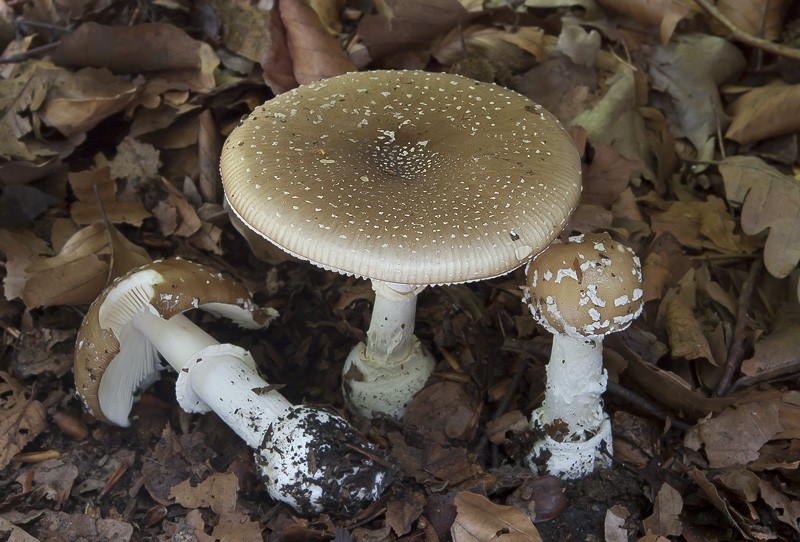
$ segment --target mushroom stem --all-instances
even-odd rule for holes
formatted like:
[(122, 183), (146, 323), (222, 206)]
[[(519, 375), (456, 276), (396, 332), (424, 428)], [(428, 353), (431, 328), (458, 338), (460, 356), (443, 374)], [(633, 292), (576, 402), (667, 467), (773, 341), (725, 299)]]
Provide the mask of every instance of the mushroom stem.
[(404, 414), (405, 408), (416, 393), (424, 387), (435, 365), (435, 361), (413, 334), (417, 295), (424, 286), (393, 284), (373, 280), (372, 285), (376, 295), (369, 329), (367, 333), (367, 344), (360, 343), (352, 350), (345, 363), (343, 371), (343, 391), (349, 410), (371, 418), (375, 412), (381, 412), (399, 418)]
[(165, 319), (149, 311), (144, 311), (132, 317), (131, 322), (133, 328), (143, 333), (167, 362), (178, 372), (182, 370), (192, 355), (207, 346), (219, 344), (216, 340), (182, 314), (173, 315), (170, 319)]
[(609, 466), (608, 454), (612, 454), (612, 439), (610, 422), (603, 408), (601, 396), (605, 390), (608, 376), (602, 364), (602, 337), (573, 338), (565, 334), (555, 334), (550, 360), (547, 369), (547, 384), (545, 398), (541, 407), (532, 413), (532, 427), (543, 430), (544, 436), (533, 447), (528, 460), (532, 469), (571, 479), (582, 477), (596, 469)]
[(181, 314), (166, 320), (149, 312), (142, 312), (131, 320), (132, 325), (145, 335), (179, 374), (176, 389), (181, 407), (190, 412), (205, 412), (211, 409), (254, 450), (260, 473), (271, 496), (307, 513), (325, 510), (353, 511), (364, 503), (378, 498), (387, 480), (385, 470), (365, 454), (358, 453), (358, 447), (368, 451), (372, 447), (342, 417), (317, 408), (293, 405), (261, 378), (249, 353), (244, 349), (228, 344), (220, 344)]
[(416, 285), (393, 284), (372, 280), (372, 287), (376, 294), (369, 328), (367, 332), (366, 355), (368, 360), (385, 365), (395, 365), (403, 362), (408, 356), (412, 350), (413, 336), (418, 289)]

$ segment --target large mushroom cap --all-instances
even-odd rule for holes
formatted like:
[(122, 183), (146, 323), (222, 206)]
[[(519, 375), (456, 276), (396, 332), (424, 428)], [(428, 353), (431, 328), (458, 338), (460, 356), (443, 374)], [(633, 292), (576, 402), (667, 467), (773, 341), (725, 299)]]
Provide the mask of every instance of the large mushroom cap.
[(566, 334), (575, 338), (600, 336), (626, 329), (641, 313), (643, 305), (642, 277), (640, 261), (631, 248), (615, 241), (606, 233), (571, 237), (568, 243), (555, 242), (529, 262), (527, 271), (526, 294), (534, 318), (552, 333)]
[(412, 71), (376, 71), (347, 74), (296, 88), (258, 107), (229, 137), (222, 152), (221, 171), (226, 194), (233, 211), (252, 229), (284, 250), (325, 268), (382, 281), (404, 284), (441, 284), (473, 281), (500, 275), (514, 269), (546, 247), (562, 229), (577, 204), (581, 190), (579, 156), (569, 135), (552, 115), (523, 96), (503, 88), (454, 75)]
[(127, 417), (133, 402), (132, 393), (142, 384), (150, 381), (156, 370), (157, 355), (152, 345), (139, 333), (126, 326), (134, 316), (142, 311), (153, 311), (166, 320), (193, 308), (200, 308), (229, 318), (242, 327), (251, 328), (266, 327), (277, 314), (276, 310), (255, 305), (248, 290), (229, 276), (209, 267), (183, 260), (164, 260), (154, 262), (132, 270), (107, 287), (89, 308), (78, 333), (74, 357), (74, 376), (77, 390), (90, 413), (100, 420), (122, 426), (128, 426)]

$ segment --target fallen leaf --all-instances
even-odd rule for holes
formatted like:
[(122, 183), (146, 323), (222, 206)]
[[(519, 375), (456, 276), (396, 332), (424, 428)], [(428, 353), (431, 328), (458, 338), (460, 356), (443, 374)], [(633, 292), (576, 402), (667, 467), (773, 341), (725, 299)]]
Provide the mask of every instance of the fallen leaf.
[(70, 495), (75, 481), (79, 474), (78, 468), (73, 464), (64, 462), (60, 459), (50, 459), (38, 463), (23, 471), (14, 479), (21, 486), (29, 482), (29, 473), (32, 473), (33, 490), (37, 498), (42, 498), (53, 502), (54, 510), (60, 510)]
[(704, 358), (713, 364), (718, 365), (711, 352), (709, 344), (690, 308), (676, 297), (668, 302), (666, 310), (666, 324), (670, 342), (671, 352), (674, 357), (683, 357), (690, 359)]
[(63, 35), (53, 56), (53, 61), (60, 66), (76, 68), (90, 67), (105, 68), (118, 73), (137, 73), (168, 70), (199, 69), (203, 66), (202, 53), (204, 43), (193, 39), (185, 32), (174, 25), (163, 23), (148, 23), (131, 26), (108, 26), (92, 22), (82, 23), (75, 31)]
[(29, 535), (23, 530), (4, 518), (0, 518), (0, 531), (4, 536), (8, 536), (8, 542), (39, 542), (39, 540)]
[(765, 371), (774, 370), (797, 362), (800, 351), (800, 315), (797, 310), (785, 312), (777, 321), (773, 330), (767, 334), (760, 337), (755, 341), (753, 356), (742, 363), (742, 373), (747, 376), (752, 376)]
[(581, 203), (597, 205), (609, 209), (627, 187), (632, 177), (641, 170), (641, 162), (627, 159), (605, 143), (598, 143), (595, 147), (595, 154), (583, 178), (583, 190), (581, 194)]
[(221, 513), (215, 526), (214, 526), (211, 537), (216, 541), (223, 542), (263, 542), (262, 529), (258, 521), (253, 521), (246, 515), (240, 512), (230, 511)]
[(52, 254), (50, 247), (32, 232), (27, 230), (22, 230), (15, 232), (0, 228), (0, 250), (6, 254), (6, 273), (3, 279), (5, 299), (10, 300), (22, 297), (25, 285), (32, 274), (25, 271), (30, 263), (43, 255), (48, 255)]
[(609, 7), (629, 16), (642, 23), (652, 26), (659, 26), (661, 30), (660, 34), (662, 43), (667, 43), (679, 21), (698, 8), (692, 8), (677, 0), (599, 0), (600, 4)]
[(784, 134), (797, 132), (800, 128), (800, 84), (789, 85), (779, 82), (748, 91), (736, 100), (731, 107), (734, 116), (730, 125), (725, 133), (725, 137), (744, 144)]
[(210, 508), (218, 514), (231, 512), (235, 509), (238, 486), (236, 475), (232, 473), (213, 473), (195, 487), (188, 478), (171, 489), (169, 497), (174, 499), (183, 506), (187, 508)]
[(258, 62), (272, 40), (272, 36), (268, 30), (270, 23), (270, 13), (259, 6), (255, 6), (230, 2), (216, 5), (218, 11), (223, 32), (223, 41), (226, 47), (235, 53), (254, 62)]
[(784, 174), (756, 157), (750, 156), (732, 156), (724, 160), (719, 167), (724, 182), (727, 200), (735, 205), (742, 205), (741, 216), (742, 229), (749, 235), (755, 235), (769, 227), (767, 239), (764, 249), (764, 261), (766, 269), (774, 276), (780, 278), (787, 276), (800, 260), (800, 182)]
[(515, 72), (528, 70), (543, 56), (542, 43), (544, 32), (541, 28), (525, 26), (519, 28), (514, 32), (486, 25), (471, 25), (463, 29), (455, 28), (436, 41), (431, 53), (437, 61), (444, 65), (451, 65), (464, 58), (464, 46), (469, 57), (479, 58), (500, 64)]
[(777, 519), (793, 528), (796, 533), (800, 533), (800, 505), (800, 501), (792, 499), (783, 491), (778, 490), (771, 484), (765, 480), (761, 480), (759, 485), (760, 493), (766, 504), (774, 509)]
[(115, 519), (99, 519), (81, 513), (70, 514), (48, 510), (44, 510), (41, 517), (37, 519), (36, 524), (39, 532), (52, 533), (59, 533), (56, 540), (75, 541), (110, 542), (128, 542), (132, 537), (134, 530), (133, 526), (129, 523)]
[(394, 497), (387, 502), (386, 517), (386, 521), (398, 536), (402, 536), (410, 532), (413, 525), (422, 513), (425, 503), (425, 499), (423, 495), (419, 493), (411, 493), (410, 495)]
[(358, 34), (367, 46), (372, 60), (377, 60), (398, 51), (411, 49), (427, 45), (431, 40), (455, 27), (458, 21), (466, 16), (467, 12), (457, 0), (385, 0), (383, 3), (392, 17), (382, 14), (364, 16), (358, 26)]
[(46, 415), (45, 408), (39, 401), (30, 399), (27, 392), (9, 375), (3, 371), (0, 371), (0, 389), (2, 393), (0, 397), (0, 469), (4, 469), (16, 455), (30, 442), (46, 429)]
[(604, 527), (605, 542), (628, 542), (628, 530), (625, 526), (630, 513), (626, 508), (620, 505), (615, 505), (606, 511)]
[(529, 518), (516, 507), (497, 505), (480, 495), (468, 492), (460, 492), (455, 499), (457, 514), (451, 529), (451, 534), (454, 542), (486, 542), (490, 541), (507, 542), (542, 542), (540, 535)]
[(355, 65), (342, 50), (336, 39), (326, 29), (313, 9), (303, 0), (276, 0), (282, 22), (285, 28), (288, 48), (292, 61), (294, 77), (300, 85), (358, 70)]
[(688, 432), (684, 439), (687, 446), (696, 450), (703, 446), (711, 468), (724, 468), (745, 465), (759, 458), (759, 451), (763, 445), (784, 429), (781, 423), (779, 410), (773, 401), (758, 401), (744, 403), (738, 406), (728, 408), (718, 415), (703, 421)]
[(683, 528), (679, 516), (683, 508), (683, 500), (679, 492), (667, 483), (664, 483), (659, 490), (654, 503), (654, 509), (653, 514), (642, 521), (646, 534), (650, 535), (673, 536), (681, 536)]
[[(150, 214), (139, 201), (128, 202), (118, 201), (116, 196), (117, 188), (110, 176), (110, 166), (105, 166), (95, 170), (88, 170), (69, 174), (69, 182), (78, 201), (73, 204), (70, 211), (73, 219), (77, 224), (89, 224), (100, 221), (103, 217), (99, 205), (102, 204), (105, 217), (112, 223), (127, 223), (138, 227)], [(95, 186), (98, 190), (95, 195)]]
[(709, 195), (706, 201), (673, 201), (665, 212), (654, 212), (651, 216), (651, 226), (653, 231), (657, 233), (664, 233), (668, 232), (675, 236), (683, 246), (695, 249), (711, 249), (721, 252), (739, 253), (749, 249), (740, 236), (733, 233), (736, 225), (723, 200), (714, 196)]
[[(736, 27), (750, 35), (772, 41), (778, 39), (784, 26), (783, 19), (785, 0), (718, 0), (716, 6), (722, 14), (726, 16)], [(723, 29), (723, 33), (728, 33), (727, 29)]]

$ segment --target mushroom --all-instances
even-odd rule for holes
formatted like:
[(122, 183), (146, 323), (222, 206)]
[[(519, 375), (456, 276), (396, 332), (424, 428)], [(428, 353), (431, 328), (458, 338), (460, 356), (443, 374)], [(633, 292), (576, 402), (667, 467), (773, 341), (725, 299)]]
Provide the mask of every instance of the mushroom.
[(369, 444), (338, 415), (306, 406), (293, 406), (258, 375), (253, 357), (244, 349), (216, 341), (181, 313), (195, 307), (230, 318), (242, 327), (265, 328), (278, 312), (257, 307), (244, 287), (216, 270), (183, 260), (158, 261), (133, 270), (110, 285), (90, 307), (77, 336), (74, 369), (76, 387), (90, 413), (102, 421), (126, 427), (135, 389), (155, 380), (158, 353), (179, 373), (175, 390), (180, 406), (189, 413), (214, 411), (255, 451), (257, 464), (270, 496), (305, 512), (353, 511), (378, 497), (385, 482), (385, 470), (374, 461)]
[(557, 120), (537, 104), (505, 88), (455, 75), (414, 71), (377, 71), (347, 74), (299, 87), (261, 105), (229, 135), (221, 155), (221, 172), (227, 200), (233, 212), (255, 232), (291, 254), (329, 270), (371, 279), (376, 296), (366, 344), (355, 345), (343, 368), (343, 392), (350, 409), (368, 417), (379, 411), (398, 417), (431, 375), (435, 362), (413, 334), (417, 294), (427, 286), (470, 282), (502, 275), (518, 267), (549, 244), (562, 229), (577, 204), (581, 188), (579, 156), (570, 137)]
[(547, 386), (543, 405), (532, 413), (531, 425), (544, 434), (534, 445), (528, 460), (532, 469), (566, 478), (579, 478), (599, 467), (608, 467), (612, 446), (611, 424), (602, 406), (601, 394), (606, 390), (607, 375), (602, 362), (602, 342), (605, 335), (626, 329), (641, 313), (643, 306), (642, 278), (640, 260), (630, 248), (613, 240), (607, 233), (571, 237), (567, 243), (554, 243), (528, 263), (524, 301), (528, 303), (535, 320), (553, 334), (552, 352), (547, 369)]

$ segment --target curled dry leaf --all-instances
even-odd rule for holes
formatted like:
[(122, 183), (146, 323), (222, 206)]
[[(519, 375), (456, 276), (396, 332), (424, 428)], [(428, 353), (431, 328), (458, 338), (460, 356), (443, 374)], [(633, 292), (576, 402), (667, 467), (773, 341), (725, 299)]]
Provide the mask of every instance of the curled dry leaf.
[(487, 542), (491, 541), (504, 542), (542, 542), (542, 539), (530, 519), (520, 510), (512, 506), (496, 505), (483, 496), (468, 492), (463, 492), (456, 495), (455, 502), (457, 514), (451, 529), (451, 534), (454, 542)]
[(796, 132), (800, 130), (800, 84), (788, 85), (776, 81), (776, 83), (748, 91), (734, 102), (731, 108), (734, 116), (725, 137), (744, 144), (775, 136)]
[(235, 511), (238, 486), (237, 476), (233, 473), (214, 473), (198, 484), (193, 486), (190, 478), (171, 488), (169, 497), (174, 499), (183, 506), (187, 508), (210, 508), (218, 514)]
[(677, 25), (682, 19), (697, 9), (692, 3), (675, 0), (599, 0), (600, 4), (618, 11), (631, 17), (641, 23), (651, 26), (659, 26), (661, 40), (664, 44), (669, 40)]
[(800, 259), (800, 182), (782, 173), (756, 157), (750, 156), (732, 156), (724, 160), (719, 167), (725, 186), (726, 196), (729, 202), (735, 205), (742, 205), (741, 216), (742, 231), (750, 235), (756, 235), (769, 227), (769, 232), (764, 249), (764, 262), (767, 269), (773, 276), (780, 278), (787, 276), (797, 264)]
[[(110, 223), (127, 223), (136, 226), (140, 226), (143, 220), (151, 215), (140, 201), (125, 202), (116, 200), (117, 186), (110, 176), (110, 167), (106, 166), (96, 170), (88, 170), (69, 174), (68, 178), (74, 194), (79, 201), (75, 202), (70, 209), (71, 215), (74, 221), (79, 224), (88, 224), (100, 221), (103, 217), (99, 205), (102, 204), (105, 216)], [(95, 195), (95, 186), (98, 190)]]
[(694, 427), (686, 434), (684, 442), (687, 447), (698, 450), (703, 446), (711, 468), (724, 468), (748, 464), (758, 459), (761, 447), (776, 435), (784, 430), (781, 420), (779, 406), (773, 401), (753, 401), (734, 407), (729, 407), (720, 414), (704, 421)]
[(385, 0), (388, 15), (366, 15), (358, 25), (358, 34), (367, 45), (372, 60), (377, 60), (398, 51), (407, 50), (426, 45), (433, 39), (455, 27), (458, 21), (466, 17), (467, 12), (457, 0)]
[(292, 61), (294, 76), (299, 84), (304, 84), (357, 70), (355, 65), (342, 50), (337, 41), (327, 30), (314, 10), (303, 0), (277, 0), (281, 20), (285, 28), (289, 53)]
[(671, 352), (674, 357), (683, 357), (690, 359), (704, 358), (713, 364), (718, 365), (713, 356), (707, 339), (704, 334), (691, 309), (678, 298), (674, 298), (668, 302), (666, 309), (666, 323), (670, 341)]
[[(785, 0), (719, 0), (716, 5), (720, 12), (726, 16), (733, 24), (741, 30), (751, 35), (769, 40), (774, 40), (778, 39), (783, 28), (783, 17)], [(727, 34), (727, 29), (722, 32)]]
[(534, 63), (542, 58), (542, 42), (545, 32), (540, 28), (523, 26), (513, 32), (500, 28), (483, 25), (472, 25), (464, 29), (454, 28), (435, 44), (431, 53), (437, 61), (444, 65), (450, 65), (464, 58), (462, 43), (466, 48), (468, 56), (472, 58), (480, 58), (506, 66), (513, 71), (524, 71), (532, 67)]
[(24, 389), (7, 373), (0, 371), (0, 425), (0, 469), (4, 469), (19, 451), (46, 429), (46, 413), (45, 408), (39, 401), (30, 399)]
[(193, 39), (185, 32), (174, 25), (163, 23), (148, 23), (132, 26), (109, 26), (87, 21), (74, 31), (63, 35), (53, 56), (53, 60), (57, 65), (74, 68), (90, 67), (105, 68), (118, 73), (137, 73), (166, 70), (197, 69), (202, 67), (202, 49), (209, 46)]
[(654, 510), (652, 515), (642, 521), (645, 531), (648, 535), (680, 536), (682, 532), (682, 524), (679, 516), (683, 507), (683, 500), (679, 492), (667, 483), (664, 483), (659, 490), (654, 503)]

